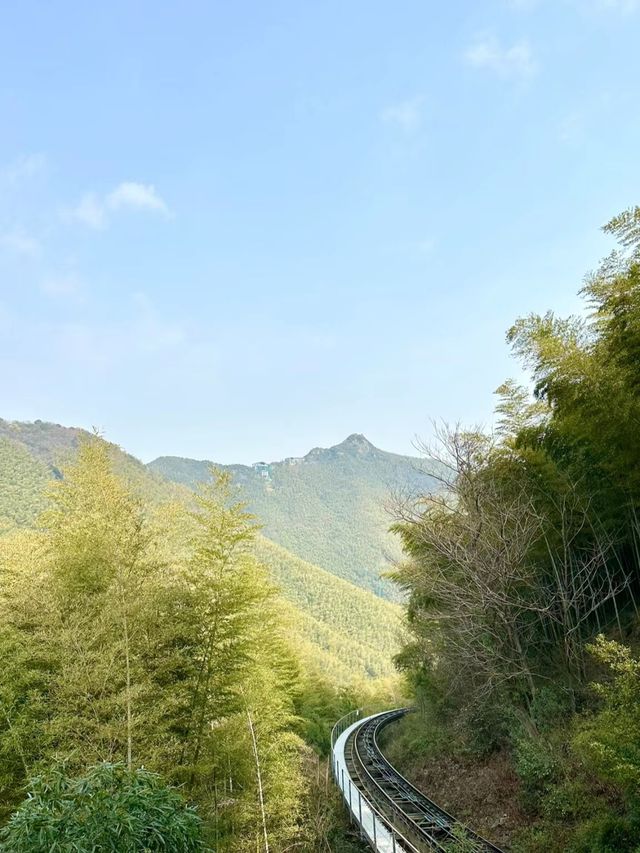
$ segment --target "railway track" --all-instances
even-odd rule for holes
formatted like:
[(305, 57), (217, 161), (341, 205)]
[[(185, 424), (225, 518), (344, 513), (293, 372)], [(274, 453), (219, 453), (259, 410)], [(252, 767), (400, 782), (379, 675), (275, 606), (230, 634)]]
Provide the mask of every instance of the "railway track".
[[(406, 851), (406, 853), (426, 853), (431, 850), (452, 853), (461, 842), (456, 837), (456, 827), (464, 830), (464, 851), (479, 853), (502, 853), (499, 848), (462, 826), (458, 821), (429, 799), (396, 770), (383, 755), (378, 744), (379, 735), (383, 729), (407, 713), (408, 709), (398, 709), (370, 717), (353, 726), (344, 743), (344, 762), (347, 774), (351, 781), (349, 785), (349, 805), (353, 796), (351, 784), (385, 825), (389, 833), (390, 842), (381, 843), (369, 833), (364, 833), (374, 850)], [(351, 808), (357, 823), (358, 815), (355, 809)], [(360, 806), (360, 824), (362, 819)]]

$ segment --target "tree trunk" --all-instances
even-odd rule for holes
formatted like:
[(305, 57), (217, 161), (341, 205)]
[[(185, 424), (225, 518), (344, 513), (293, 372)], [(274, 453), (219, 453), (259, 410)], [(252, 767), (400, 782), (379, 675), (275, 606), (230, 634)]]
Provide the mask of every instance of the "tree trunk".
[(249, 728), (251, 735), (253, 751), (256, 767), (256, 774), (262, 825), (264, 840), (264, 847), (265, 853), (269, 853), (269, 847), (263, 791), (261, 771), (257, 742), (254, 727), (249, 709), (247, 707), (247, 716)]

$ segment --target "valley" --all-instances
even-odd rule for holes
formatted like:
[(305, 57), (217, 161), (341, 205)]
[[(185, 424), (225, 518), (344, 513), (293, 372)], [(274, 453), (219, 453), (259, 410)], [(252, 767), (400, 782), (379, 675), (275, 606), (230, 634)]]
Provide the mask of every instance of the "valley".
[[(386, 590), (388, 586), (377, 579), (376, 570), (390, 568), (384, 542), (397, 552), (398, 548), (386, 534), (387, 520), (383, 505), (387, 477), (415, 476), (412, 460), (383, 453), (367, 443), (349, 441), (328, 451), (313, 451), (307, 464), (277, 463), (271, 466), (274, 483), (283, 482), (283, 498), (276, 494), (270, 511), (275, 522), (265, 524), (256, 539), (256, 554), (268, 568), (290, 616), (290, 629), (304, 657), (322, 671), (330, 671), (336, 684), (349, 684), (354, 679), (390, 678), (394, 675), (393, 656), (399, 649), (401, 640), (401, 607), (374, 594), (373, 589)], [(94, 439), (84, 430), (44, 422), (18, 423), (0, 420), (0, 531), (32, 526), (47, 504), (44, 492), (49, 482), (61, 476), (60, 469), (75, 457), (80, 442)], [(157, 462), (145, 465), (113, 444), (107, 444), (115, 469), (140, 497), (159, 507), (176, 502), (188, 506), (193, 502), (193, 490), (210, 478), (211, 464), (181, 460), (180, 466)], [(277, 488), (252, 467), (222, 466), (239, 486), (239, 498), (248, 500), (249, 508), (262, 523), (261, 509), (266, 509)], [(362, 536), (367, 545), (359, 549), (351, 543), (348, 509), (354, 494), (362, 496), (366, 507), (359, 517), (367, 519)], [(294, 537), (283, 537), (301, 551), (290, 550), (277, 543), (277, 530), (283, 530), (288, 506), (301, 524)], [(338, 571), (353, 553), (359, 553), (360, 569), (345, 580)], [(302, 552), (326, 558), (322, 567), (301, 557)], [(316, 550), (322, 538), (329, 542), (326, 549)], [(362, 562), (369, 556), (373, 565)], [(171, 472), (173, 480), (162, 475)], [(337, 482), (330, 486), (337, 471)]]

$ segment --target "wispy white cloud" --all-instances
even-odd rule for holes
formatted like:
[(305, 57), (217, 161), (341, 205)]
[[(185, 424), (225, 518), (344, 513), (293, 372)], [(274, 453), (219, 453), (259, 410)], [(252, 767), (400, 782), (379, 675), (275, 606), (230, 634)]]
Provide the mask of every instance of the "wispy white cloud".
[(23, 180), (32, 178), (44, 170), (46, 163), (46, 158), (44, 154), (40, 153), (30, 153), (21, 155), (13, 161), (0, 169), (0, 177), (5, 183), (16, 184)]
[(630, 14), (640, 9), (640, 0), (595, 0), (596, 7), (604, 11), (615, 11), (624, 14)]
[(119, 368), (138, 369), (144, 361), (164, 354), (172, 360), (188, 357), (193, 344), (182, 326), (162, 316), (150, 298), (145, 293), (133, 293), (130, 298), (130, 308), (122, 319), (113, 323), (97, 323), (65, 322), (50, 329), (53, 345), (66, 362), (75, 361), (92, 370), (111, 370)]
[(58, 298), (77, 298), (81, 296), (85, 285), (79, 275), (75, 271), (52, 275), (45, 277), (41, 283), (40, 288), (43, 293), (48, 296)]
[(136, 182), (122, 182), (104, 196), (99, 196), (94, 193), (86, 193), (75, 206), (64, 209), (63, 215), (67, 220), (76, 221), (96, 230), (104, 229), (108, 224), (111, 215), (124, 210), (149, 212), (169, 217), (170, 212), (168, 207), (153, 185)]
[(86, 193), (75, 206), (65, 209), (64, 214), (65, 218), (79, 222), (91, 228), (98, 230), (104, 228), (107, 223), (107, 216), (104, 203), (93, 193)]
[(160, 196), (153, 185), (147, 185), (135, 182), (122, 182), (106, 197), (106, 206), (113, 211), (125, 208), (154, 211), (165, 215), (169, 215), (169, 210), (165, 202)]
[(416, 243), (416, 248), (418, 252), (422, 255), (431, 255), (434, 251), (436, 247), (436, 242), (434, 238), (430, 237), (426, 237)]
[(597, 0), (599, 6), (603, 9), (609, 9), (615, 12), (622, 12), (623, 15), (629, 15), (633, 12), (637, 12), (640, 7), (640, 0)]
[(17, 228), (0, 235), (0, 245), (10, 251), (20, 255), (29, 256), (35, 256), (41, 253), (41, 246), (38, 240), (33, 237), (20, 228)]
[(423, 114), (423, 107), (425, 99), (423, 95), (417, 95), (385, 108), (380, 115), (382, 121), (399, 126), (404, 132), (410, 132), (416, 129), (421, 123)]
[(488, 34), (477, 35), (475, 40), (465, 52), (464, 56), (467, 63), (476, 68), (490, 70), (504, 77), (521, 78), (531, 77), (537, 71), (537, 66), (532, 49), (527, 40), (520, 40), (509, 46), (502, 45), (494, 35)]

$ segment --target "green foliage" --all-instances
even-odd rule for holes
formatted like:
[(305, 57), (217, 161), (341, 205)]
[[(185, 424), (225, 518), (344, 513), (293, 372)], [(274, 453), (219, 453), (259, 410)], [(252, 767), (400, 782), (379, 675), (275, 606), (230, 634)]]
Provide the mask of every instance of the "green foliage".
[(640, 207), (634, 206), (626, 210), (611, 219), (604, 229), (606, 233), (614, 235), (623, 246), (627, 248), (631, 248), (637, 257), (638, 247), (640, 244)]
[(549, 785), (540, 803), (540, 812), (552, 823), (574, 824), (591, 819), (595, 813), (603, 810), (603, 806), (584, 774), (579, 773), (571, 774), (571, 766), (566, 764), (560, 768), (560, 762), (556, 756), (555, 765), (556, 777), (561, 769), (563, 776), (553, 785)]
[(408, 715), (393, 726), (393, 732), (389, 731), (388, 740), (383, 732), (384, 752), (393, 765), (406, 768), (412, 768), (412, 761), (427, 763), (451, 748), (452, 734), (431, 706), (427, 706), (420, 712)]
[[(389, 558), (399, 556), (398, 540), (388, 533), (389, 519), (385, 509), (391, 489), (431, 489), (435, 483), (419, 460), (384, 452), (371, 445), (363, 436), (353, 435), (337, 446), (327, 449), (314, 449), (303, 458), (274, 463), (261, 470), (246, 466), (219, 466), (233, 474), (234, 481), (242, 487), (250, 508), (263, 522), (265, 536), (307, 561), (357, 585), (387, 597), (394, 595), (393, 586), (379, 576), (389, 568)], [(176, 482), (193, 488), (207, 477), (211, 463), (173, 457), (161, 457), (150, 464), (151, 469)]]
[(13, 422), (0, 419), (0, 434), (3, 438), (20, 444), (28, 451), (31, 456), (49, 466), (55, 466), (65, 461), (77, 451), (79, 440), (89, 435), (81, 430), (62, 426), (37, 420), (32, 423)]
[(640, 846), (638, 842), (640, 835), (640, 819), (636, 817), (622, 817), (610, 814), (586, 822), (571, 842), (570, 853), (638, 853)]
[(88, 769), (82, 777), (72, 778), (62, 768), (54, 768), (30, 781), (28, 797), (12, 817), (2, 832), (0, 850), (10, 853), (51, 853), (74, 850), (78, 853), (92, 853), (98, 850), (104, 853), (193, 853), (204, 850), (201, 822), (196, 813), (186, 806), (177, 792), (165, 786), (159, 777), (144, 770), (129, 771), (122, 765), (102, 764)]
[(338, 719), (356, 708), (366, 708), (369, 713), (407, 704), (407, 700), (397, 679), (370, 681), (341, 686), (327, 679), (327, 674), (309, 665), (303, 673), (300, 690), (296, 698), (296, 712), (298, 723), (298, 728), (306, 742), (313, 746), (320, 755), (327, 756), (330, 749), (330, 736), (332, 728)]
[(462, 826), (458, 825), (453, 827), (452, 833), (453, 837), (452, 840), (446, 843), (446, 850), (450, 853), (474, 853), (477, 849), (477, 842), (471, 838)]
[(567, 815), (557, 815), (552, 819), (539, 821), (519, 835), (514, 846), (515, 853), (547, 853), (552, 850), (561, 853), (640, 853), (639, 837), (640, 823), (636, 815), (623, 816), (613, 813), (591, 796), (579, 810), (582, 820), (577, 824)]
[(358, 838), (356, 829), (350, 822), (345, 809), (341, 793), (331, 780), (328, 763), (313, 756), (305, 764), (305, 775), (309, 782), (309, 795), (306, 802), (305, 831), (301, 844), (302, 853), (363, 853), (370, 848)]
[(299, 769), (305, 748), (295, 731), (294, 706), (300, 679), (298, 664), (285, 639), (279, 602), (266, 570), (254, 555), (255, 522), (231, 494), (227, 475), (221, 475), (198, 497), (195, 510), (167, 507), (159, 516), (115, 474), (108, 444), (95, 439), (80, 446), (77, 459), (52, 486), (48, 508), (40, 519), (38, 532), (15, 533), (0, 541), (0, 643), (4, 664), (0, 677), (0, 755), (7, 760), (0, 775), (3, 809), (11, 809), (26, 778), (61, 756), (76, 774), (99, 761), (123, 762), (129, 771), (145, 766), (183, 784), (198, 803), (217, 850), (243, 851), (249, 840), (265, 834), (276, 850), (298, 834), (305, 785)]
[[(531, 373), (533, 393), (509, 380), (498, 389), (498, 428), (495, 437), (458, 429), (440, 431), (439, 459), (449, 465), (448, 491), (404, 506), (396, 527), (402, 538), (407, 559), (394, 576), (409, 597), (408, 620), (412, 636), (398, 660), (457, 748), (461, 731), (465, 745), (508, 746), (520, 780), (520, 794), (533, 823), (515, 845), (518, 851), (634, 851), (638, 849), (637, 805), (640, 785), (640, 662), (619, 640), (637, 635), (640, 561), (640, 208), (631, 208), (610, 222), (606, 229), (621, 244), (587, 280), (582, 292), (589, 304), (589, 316), (561, 318), (550, 312), (517, 319), (507, 336), (517, 357)], [(591, 693), (588, 682), (605, 668), (608, 679)]]
[(514, 758), (515, 768), (523, 784), (523, 792), (529, 799), (545, 791), (558, 779), (560, 772), (558, 759), (549, 743), (541, 738), (527, 738), (523, 737), (515, 743)]
[(401, 611), (399, 606), (384, 602), (366, 590), (359, 589), (319, 568), (301, 560), (267, 539), (260, 537), (257, 541), (257, 553), (262, 562), (269, 568), (272, 578), (282, 591), (284, 597), (294, 606), (293, 627), (300, 635), (302, 640), (312, 644), (311, 654), (318, 656), (318, 649), (325, 653), (323, 657), (332, 674), (332, 681), (345, 684), (356, 678), (362, 679), (393, 676), (392, 658), (398, 647), (401, 630)]
[(619, 786), (636, 799), (640, 793), (640, 661), (633, 657), (629, 649), (600, 635), (590, 648), (596, 659), (611, 669), (612, 681), (595, 685), (602, 704), (598, 711), (582, 720), (574, 740), (575, 748), (594, 773), (600, 777)]
[[(22, 501), (29, 513), (18, 524), (25, 525), (32, 523), (45, 504), (43, 492), (46, 472), (55, 478), (59, 478), (63, 469), (74, 461), (81, 445), (98, 437), (83, 430), (40, 421), (30, 422), (11, 422), (0, 419), (0, 449), (4, 443), (6, 450), (0, 450), (0, 481), (3, 490), (10, 490), (6, 506), (13, 507)], [(105, 441), (115, 471), (127, 484), (138, 497), (155, 504), (175, 500), (188, 501), (189, 491), (164, 479), (150, 470), (139, 461), (116, 446)], [(3, 467), (2, 458), (6, 452), (11, 469)], [(29, 478), (36, 476), (38, 481), (31, 486), (27, 485)]]
[[(391, 659), (400, 637), (400, 608), (295, 557), (259, 534), (255, 520), (239, 500), (226, 472), (218, 475), (197, 495), (166, 481), (100, 438), (49, 424), (10, 424), (0, 421), (0, 460), (4, 458), (5, 493), (10, 519), (0, 543), (0, 614), (0, 803), (5, 816), (16, 807), (29, 777), (52, 780), (51, 763), (61, 758), (80, 789), (98, 762), (125, 767), (131, 776), (141, 765), (179, 785), (199, 806), (206, 837), (219, 853), (241, 853), (268, 838), (272, 851), (295, 845), (315, 853), (319, 843), (344, 852), (361, 848), (344, 824), (339, 804), (330, 795), (328, 808), (313, 809), (302, 763), (310, 760), (308, 744), (326, 755), (332, 723), (346, 711), (362, 704), (399, 702)], [(28, 817), (22, 807), (11, 822), (26, 827)], [(53, 830), (63, 836), (62, 822)]]
[[(332, 680), (345, 685), (355, 681), (392, 677), (394, 672), (392, 658), (399, 645), (401, 608), (386, 603), (378, 598), (297, 557), (263, 536), (257, 535), (255, 539), (256, 554), (261, 562), (268, 566), (272, 579), (282, 592), (282, 615), (296, 639), (296, 645), (308, 665), (331, 674)], [(80, 445), (88, 440), (104, 444), (115, 472), (142, 503), (144, 514), (153, 515), (159, 528), (170, 525), (174, 552), (179, 541), (184, 553), (189, 546), (185, 538), (188, 526), (178, 505), (193, 508), (194, 494), (182, 486), (171, 483), (115, 446), (81, 431), (41, 422), (29, 424), (0, 421), (0, 531), (18, 526), (33, 526), (38, 516), (47, 506), (44, 488), (52, 476), (59, 478), (66, 465), (72, 465)], [(202, 476), (210, 477), (210, 470), (204, 465)], [(264, 480), (257, 475), (260, 488), (264, 487)], [(156, 541), (167, 539), (161, 535)]]
[(0, 490), (0, 534), (16, 526), (25, 526), (32, 523), (45, 506), (44, 490), (49, 478), (49, 472), (46, 465), (32, 457), (28, 450), (17, 442), (0, 437), (0, 482), (3, 486)]
[(538, 400), (531, 400), (529, 391), (524, 387), (517, 384), (511, 379), (501, 385), (495, 392), (499, 399), (495, 409), (498, 419), (496, 431), (508, 442), (523, 431), (533, 429), (542, 422), (547, 412), (546, 406)]
[(531, 715), (538, 732), (545, 734), (554, 730), (562, 720), (569, 720), (573, 710), (571, 706), (571, 694), (563, 688), (562, 684), (548, 684), (540, 687), (536, 692), (531, 705)]

